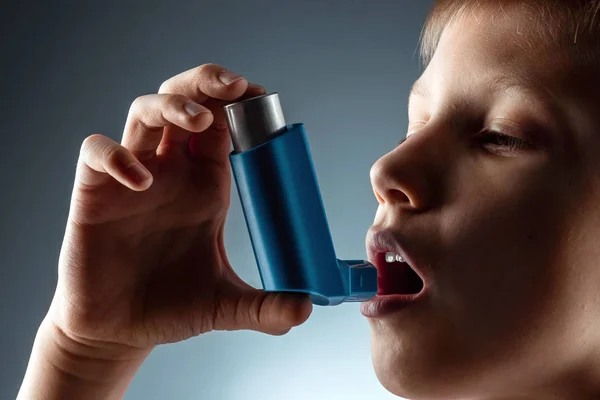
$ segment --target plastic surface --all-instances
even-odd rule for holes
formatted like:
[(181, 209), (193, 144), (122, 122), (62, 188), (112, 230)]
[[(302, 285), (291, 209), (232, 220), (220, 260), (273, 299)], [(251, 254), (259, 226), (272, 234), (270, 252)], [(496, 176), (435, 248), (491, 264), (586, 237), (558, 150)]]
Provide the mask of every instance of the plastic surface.
[(252, 149), (239, 153), (230, 153), (230, 161), (240, 197), (263, 287), (266, 291), (284, 291), (308, 293), (315, 305), (336, 305), (346, 301), (364, 301), (375, 296), (377, 289), (377, 272), (373, 265), (362, 260), (341, 261), (336, 258), (334, 248), (306, 138), (303, 124), (288, 125), (286, 132)]

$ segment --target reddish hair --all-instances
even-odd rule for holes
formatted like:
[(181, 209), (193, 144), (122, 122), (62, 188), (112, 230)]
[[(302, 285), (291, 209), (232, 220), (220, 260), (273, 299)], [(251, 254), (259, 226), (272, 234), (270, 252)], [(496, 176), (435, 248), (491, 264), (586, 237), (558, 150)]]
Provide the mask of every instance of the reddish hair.
[(484, 9), (491, 22), (496, 18), (507, 17), (506, 9), (516, 7), (532, 22), (526, 27), (530, 47), (541, 40), (559, 45), (574, 53), (579, 61), (588, 63), (591, 61), (596, 63), (600, 62), (600, 0), (437, 0), (429, 14), (422, 31), (420, 40), (421, 58), (425, 66), (429, 63), (436, 49), (440, 38), (445, 28), (455, 20), (479, 9)]

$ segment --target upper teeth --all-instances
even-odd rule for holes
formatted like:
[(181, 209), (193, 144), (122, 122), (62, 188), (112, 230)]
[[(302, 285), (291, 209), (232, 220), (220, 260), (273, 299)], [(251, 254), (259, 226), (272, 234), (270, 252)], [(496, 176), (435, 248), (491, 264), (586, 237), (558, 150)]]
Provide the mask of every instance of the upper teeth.
[(402, 256), (399, 255), (392, 252), (387, 252), (385, 255), (386, 262), (391, 263), (395, 261), (400, 262), (405, 262), (405, 261)]

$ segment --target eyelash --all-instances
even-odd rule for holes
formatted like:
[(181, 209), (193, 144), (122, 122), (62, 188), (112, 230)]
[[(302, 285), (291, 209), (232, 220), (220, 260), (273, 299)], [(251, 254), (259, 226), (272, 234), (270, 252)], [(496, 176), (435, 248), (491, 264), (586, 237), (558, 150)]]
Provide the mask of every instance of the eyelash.
[[(495, 146), (497, 150), (492, 150), (492, 152), (499, 153), (511, 153), (520, 150), (533, 147), (533, 145), (529, 141), (505, 134), (490, 130), (483, 130), (476, 136), (477, 144), (484, 146)], [(401, 145), (409, 138), (405, 137), (397, 144)], [(494, 140), (503, 141), (502, 143), (492, 143)]]
[(489, 130), (483, 130), (476, 136), (477, 144), (484, 147), (491, 147), (490, 151), (496, 153), (513, 153), (517, 151), (530, 148), (533, 146), (529, 141), (495, 131)]

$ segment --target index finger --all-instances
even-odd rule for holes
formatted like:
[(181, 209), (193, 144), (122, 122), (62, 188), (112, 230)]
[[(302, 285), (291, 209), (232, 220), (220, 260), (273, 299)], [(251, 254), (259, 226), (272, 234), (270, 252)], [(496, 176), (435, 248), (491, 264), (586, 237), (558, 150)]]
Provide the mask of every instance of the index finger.
[(180, 94), (188, 97), (200, 104), (211, 98), (229, 101), (235, 100), (244, 94), (248, 88), (249, 82), (242, 76), (232, 72), (221, 66), (216, 64), (205, 64), (198, 67), (185, 71), (166, 80), (160, 87), (158, 93)]

